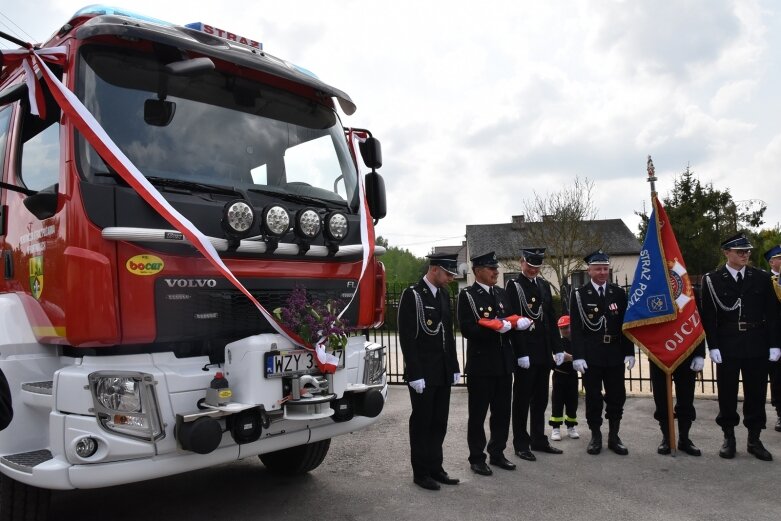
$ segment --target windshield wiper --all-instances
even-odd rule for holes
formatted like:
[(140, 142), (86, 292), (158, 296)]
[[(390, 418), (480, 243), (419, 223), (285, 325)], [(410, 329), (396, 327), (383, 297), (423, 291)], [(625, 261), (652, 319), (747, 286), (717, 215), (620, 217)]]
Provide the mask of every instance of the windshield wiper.
[(290, 193), (285, 191), (263, 188), (249, 188), (248, 191), (272, 196), (286, 201), (295, 202), (300, 202), (320, 206), (327, 208), (335, 208), (339, 209), (347, 206), (346, 202), (339, 201), (311, 196)]
[[(176, 179), (147, 176), (146, 178), (151, 184), (162, 187), (179, 188), (185, 190), (212, 193), (217, 193), (229, 195), (239, 195), (235, 189), (229, 187)], [(104, 172), (95, 172), (92, 176), (99, 177), (110, 177), (123, 184), (127, 185), (123, 178), (113, 169), (109, 167), (108, 171)]]
[(158, 177), (152, 176), (147, 176), (146, 179), (154, 185), (165, 187), (178, 188), (203, 192), (214, 193), (219, 193), (229, 195), (240, 195), (234, 188), (223, 186), (184, 180)]

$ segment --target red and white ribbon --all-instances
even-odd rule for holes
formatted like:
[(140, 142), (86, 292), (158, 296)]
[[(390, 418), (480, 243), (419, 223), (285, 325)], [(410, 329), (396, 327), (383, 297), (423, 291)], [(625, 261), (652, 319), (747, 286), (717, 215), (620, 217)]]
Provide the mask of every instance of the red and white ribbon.
[[(188, 239), (191, 244), (224, 276), (254, 304), (261, 314), (278, 333), (293, 343), (314, 351), (318, 367), (324, 372), (334, 372), (336, 367), (323, 348), (319, 349), (313, 347), (296, 333), (277, 321), (243, 285), (223, 262), (210, 242), (190, 221), (169, 204), (117, 146), (80, 100), (59, 81), (45, 64), (44, 60), (65, 64), (66, 50), (63, 46), (41, 50), (23, 49), (15, 51), (3, 51), (4, 58), (17, 58), (23, 61), (30, 98), (31, 112), (45, 117), (45, 103), (32, 67), (33, 62), (39, 68), (54, 98), (64, 113), (104, 160), (153, 208)], [(369, 216), (365, 204), (362, 179), (359, 174), (361, 205), (360, 210), (364, 259), (358, 289), (369, 259), (373, 253), (374, 237), (371, 228), (367, 226)]]

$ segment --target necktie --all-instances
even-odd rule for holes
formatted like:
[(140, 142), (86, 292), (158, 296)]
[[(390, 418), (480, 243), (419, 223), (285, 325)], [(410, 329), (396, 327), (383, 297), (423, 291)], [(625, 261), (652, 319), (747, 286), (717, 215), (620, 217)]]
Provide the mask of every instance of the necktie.
[(738, 272), (736, 278), (738, 284), (741, 284), (743, 280), (743, 276), (741, 272)]
[(604, 299), (604, 289), (601, 285), (599, 288), (599, 295), (601, 299)]

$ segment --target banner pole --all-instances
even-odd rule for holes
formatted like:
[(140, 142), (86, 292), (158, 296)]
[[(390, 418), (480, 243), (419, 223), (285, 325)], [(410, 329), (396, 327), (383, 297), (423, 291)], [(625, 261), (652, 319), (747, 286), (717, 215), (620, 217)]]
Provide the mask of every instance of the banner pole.
[(650, 155), (648, 155), (647, 164), (647, 169), (648, 177), (647, 181), (650, 183), (652, 200), (657, 194), (655, 186), (655, 181), (658, 179), (655, 175), (655, 168), (653, 164), (652, 159)]
[(675, 434), (674, 412), (673, 407), (673, 401), (672, 374), (667, 371), (666, 376), (667, 409), (668, 421), (668, 438), (672, 456), (676, 457), (677, 446)]

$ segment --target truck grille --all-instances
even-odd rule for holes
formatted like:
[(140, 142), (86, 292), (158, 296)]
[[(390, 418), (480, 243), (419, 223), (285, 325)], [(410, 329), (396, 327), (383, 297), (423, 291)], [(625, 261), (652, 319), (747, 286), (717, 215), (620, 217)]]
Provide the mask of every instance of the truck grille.
[[(157, 334), (156, 341), (163, 342), (225, 337), (239, 338), (255, 334), (275, 331), (247, 297), (226, 280), (198, 278), (160, 278), (156, 281), (155, 290)], [(341, 279), (316, 279), (312, 280), (290, 279), (251, 279), (241, 281), (254, 297), (271, 313), (275, 309), (285, 305), (291, 290), (297, 285), (304, 286), (310, 299), (324, 302), (330, 299), (340, 301), (346, 306), (358, 281)], [(343, 318), (351, 325), (357, 323), (358, 295)]]

